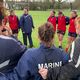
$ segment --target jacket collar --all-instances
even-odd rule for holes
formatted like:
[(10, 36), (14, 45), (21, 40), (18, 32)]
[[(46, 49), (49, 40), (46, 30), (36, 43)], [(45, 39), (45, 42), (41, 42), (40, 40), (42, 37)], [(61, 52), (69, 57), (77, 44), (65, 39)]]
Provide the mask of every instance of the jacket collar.
[(40, 48), (43, 49), (55, 49), (55, 46), (54, 45), (50, 47), (46, 47), (43, 43), (40, 43)]
[(22, 15), (27, 16), (29, 14), (24, 14)]

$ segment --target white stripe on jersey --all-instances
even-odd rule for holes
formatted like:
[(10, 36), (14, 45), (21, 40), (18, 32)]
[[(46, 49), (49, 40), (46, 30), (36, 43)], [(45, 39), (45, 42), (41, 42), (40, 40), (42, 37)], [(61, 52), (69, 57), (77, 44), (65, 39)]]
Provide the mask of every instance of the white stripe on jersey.
[(10, 61), (11, 60), (8, 60), (0, 64), (0, 68), (2, 68), (8, 65)]
[(0, 35), (0, 38), (7, 39), (12, 39), (10, 37), (2, 35)]
[(73, 61), (72, 58), (73, 60), (74, 50), (75, 46), (75, 42), (73, 42), (72, 45), (72, 47), (70, 55), (71, 60), (69, 60), (69, 62)]
[(12, 40), (16, 42), (17, 42), (17, 40), (11, 37), (6, 36), (2, 35), (0, 35), (0, 38), (3, 39), (8, 40)]
[(76, 65), (75, 66), (77, 69), (79, 67), (80, 63), (80, 54)]

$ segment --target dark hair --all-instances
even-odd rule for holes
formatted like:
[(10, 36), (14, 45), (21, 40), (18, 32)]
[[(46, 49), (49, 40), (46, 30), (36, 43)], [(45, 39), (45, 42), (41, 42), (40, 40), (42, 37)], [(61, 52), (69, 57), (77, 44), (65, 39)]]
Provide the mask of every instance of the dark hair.
[(63, 14), (63, 13), (60, 9), (58, 12), (58, 15)]
[(25, 8), (28, 12), (29, 11), (29, 7), (24, 7), (24, 10)]
[(11, 13), (15, 10), (11, 9), (10, 12)]
[(72, 10), (73, 13), (76, 14), (76, 18), (78, 16), (77, 11), (78, 10)]
[(55, 14), (56, 13), (55, 10), (50, 10)]
[(51, 23), (47, 22), (48, 23), (45, 23), (39, 27), (38, 32), (40, 39), (46, 43), (46, 44), (50, 44), (52, 39), (54, 38), (54, 29)]

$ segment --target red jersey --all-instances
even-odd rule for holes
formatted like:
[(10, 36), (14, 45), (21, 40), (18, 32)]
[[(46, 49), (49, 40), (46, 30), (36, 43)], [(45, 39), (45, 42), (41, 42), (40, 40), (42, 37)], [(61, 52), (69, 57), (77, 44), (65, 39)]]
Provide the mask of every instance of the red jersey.
[(51, 16), (48, 18), (48, 22), (52, 23), (53, 27), (54, 27), (54, 31), (56, 31), (56, 20), (57, 20), (55, 16)]
[(19, 28), (19, 21), (17, 16), (15, 14), (14, 16), (10, 15), (9, 17), (8, 15), (8, 20), (10, 28), (13, 30), (15, 30)]
[(66, 31), (66, 17), (64, 16), (60, 17), (59, 15), (58, 20), (58, 25), (57, 29), (62, 31)]
[(75, 22), (75, 18), (71, 18), (70, 21), (69, 32), (76, 33)]

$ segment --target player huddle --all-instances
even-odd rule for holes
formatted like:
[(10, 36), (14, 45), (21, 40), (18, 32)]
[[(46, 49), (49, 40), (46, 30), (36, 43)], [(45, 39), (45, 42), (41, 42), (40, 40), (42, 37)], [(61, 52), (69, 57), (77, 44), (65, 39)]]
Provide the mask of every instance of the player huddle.
[(62, 48), (62, 44), (64, 36), (66, 32), (66, 27), (69, 23), (68, 36), (68, 42), (65, 50), (66, 50), (67, 53), (68, 51), (68, 50), (71, 44), (76, 38), (77, 36), (75, 26), (75, 20), (78, 15), (77, 16), (77, 11), (73, 10), (74, 11), (71, 11), (70, 17), (65, 16), (62, 11), (59, 11), (58, 13), (58, 17), (55, 16), (55, 12), (53, 9), (50, 13), (50, 17), (48, 18), (48, 22), (52, 23), (54, 27), (55, 32), (57, 32), (59, 43), (59, 48), (63, 49)]
[[(58, 16), (59, 17), (55, 17), (55, 11), (52, 10), (50, 13), (50, 17), (49, 17), (47, 22), (41, 25), (38, 29), (38, 37), (40, 44), (41, 45), (37, 48), (26, 49), (27, 43), (27, 37), (28, 37), (30, 45), (30, 47), (33, 47), (33, 44), (31, 36), (32, 32), (32, 28), (34, 28), (33, 21), (31, 15), (29, 15), (28, 10), (29, 12), (28, 8), (24, 8), (24, 14), (21, 16), (20, 21), (19, 21), (17, 16), (15, 15), (13, 10), (10, 11), (10, 15), (4, 18), (0, 14), (0, 80), (80, 80), (80, 17), (77, 17), (77, 12), (75, 11), (71, 11), (71, 15), (70, 18), (65, 16), (64, 15), (62, 11), (59, 11)], [(66, 48), (66, 52), (64, 50), (60, 49), (61, 47), (62, 49), (62, 44), (63, 38), (65, 34), (66, 30), (66, 25), (70, 24), (69, 25), (68, 36), (69, 34), (68, 40), (68, 44)], [(24, 43), (26, 45), (23, 45), (19, 40), (18, 42), (17, 36), (19, 29), (19, 24), (22, 31)], [(59, 41), (59, 47), (60, 48), (57, 48), (54, 43), (55, 35), (56, 31), (57, 32)], [(68, 53), (66, 53), (70, 46), (71, 48), (68, 55)], [(5, 25), (5, 24), (9, 23), (10, 27), (10, 28)], [(78, 38), (76, 38), (78, 33)]]
[[(58, 12), (58, 16), (57, 17), (55, 16), (56, 12), (53, 10), (51, 10), (50, 13), (50, 15), (48, 19), (46, 20), (49, 22), (53, 25), (55, 33), (57, 32), (59, 43), (59, 48), (63, 49), (62, 48), (62, 44), (64, 39), (63, 39), (66, 32), (66, 28), (67, 30), (66, 26), (69, 25), (68, 32), (68, 36), (67, 45), (65, 49), (66, 52), (68, 52), (68, 50), (71, 44), (76, 38), (77, 36), (75, 26), (75, 20), (78, 15), (77, 16), (77, 11), (75, 10), (71, 11), (70, 16), (70, 17), (65, 16), (62, 11), (60, 11)], [(21, 27), (22, 30), (23, 36), (23, 41), (26, 46), (27, 46), (27, 38), (28, 36), (30, 46), (28, 47), (33, 47), (33, 43), (31, 35), (32, 35), (32, 28), (34, 28), (33, 20), (32, 19), (31, 15), (29, 15), (28, 11), (30, 10), (28, 8), (24, 8), (24, 14), (21, 16), (20, 21), (18, 18), (15, 14), (14, 10), (10, 10), (10, 15), (4, 18), (3, 23), (4, 21), (4, 25), (5, 24), (8, 22), (11, 29), (10, 32), (12, 29), (12, 34), (17, 38), (18, 37), (18, 33)], [(5, 31), (5, 29), (2, 30)]]

